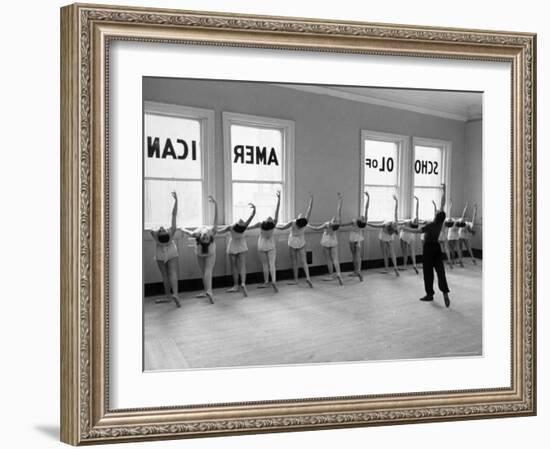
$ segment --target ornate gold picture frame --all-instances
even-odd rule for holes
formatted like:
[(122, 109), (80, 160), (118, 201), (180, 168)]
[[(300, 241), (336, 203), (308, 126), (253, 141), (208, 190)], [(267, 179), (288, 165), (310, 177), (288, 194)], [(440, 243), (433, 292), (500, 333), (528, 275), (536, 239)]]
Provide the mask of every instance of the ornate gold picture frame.
[[(533, 415), (536, 409), (536, 35), (526, 33), (442, 28), (260, 16), (75, 4), (61, 9), (61, 415), (61, 440), (74, 445), (84, 444), (302, 430)], [(510, 62), (512, 69), (511, 79), (512, 115), (510, 119), (512, 158), (511, 214), (512, 222), (511, 387), (503, 388), (345, 397), (299, 398), (291, 400), (247, 402), (124, 410), (111, 409), (109, 402), (109, 265), (108, 78), (108, 56), (111, 43), (118, 40), (160, 43), (202, 44), (225, 47), (324, 52), (428, 58)]]

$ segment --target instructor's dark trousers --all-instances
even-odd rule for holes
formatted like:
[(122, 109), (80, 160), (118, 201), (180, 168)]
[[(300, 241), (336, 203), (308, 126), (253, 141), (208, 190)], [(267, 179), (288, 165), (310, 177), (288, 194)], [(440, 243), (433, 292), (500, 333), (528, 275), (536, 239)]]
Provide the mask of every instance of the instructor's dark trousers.
[(437, 274), (439, 290), (443, 293), (448, 293), (449, 291), (444, 269), (443, 254), (439, 242), (426, 242), (423, 247), (423, 255), (422, 257), (424, 282), (426, 294), (433, 297), (434, 293), (433, 285), (434, 279), (434, 269)]

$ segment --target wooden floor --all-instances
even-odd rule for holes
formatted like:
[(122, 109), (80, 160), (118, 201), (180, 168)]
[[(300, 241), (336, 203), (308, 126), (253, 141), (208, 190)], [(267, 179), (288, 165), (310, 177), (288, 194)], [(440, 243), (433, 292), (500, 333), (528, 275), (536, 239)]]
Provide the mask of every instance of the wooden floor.
[(466, 259), (464, 268), (446, 269), (451, 295), (451, 307), (447, 310), (438, 291), (433, 303), (420, 302), (418, 298), (423, 295), (422, 275), (416, 275), (410, 268), (397, 278), (392, 274), (383, 274), (378, 270), (364, 271), (365, 282), (360, 283), (357, 278), (345, 277), (343, 286), (313, 278), (314, 289), (309, 289), (304, 282), (298, 287), (279, 283), (280, 293), (250, 285), (248, 299), (240, 293), (226, 293), (224, 289), (215, 291), (215, 304), (211, 305), (206, 298), (200, 299), (189, 293), (182, 295), (182, 307), (178, 309), (173, 303), (156, 304), (153, 298), (146, 298), (144, 305), (144, 370), (159, 370), (336, 362), (482, 355), (482, 273), (481, 260), (476, 267)]

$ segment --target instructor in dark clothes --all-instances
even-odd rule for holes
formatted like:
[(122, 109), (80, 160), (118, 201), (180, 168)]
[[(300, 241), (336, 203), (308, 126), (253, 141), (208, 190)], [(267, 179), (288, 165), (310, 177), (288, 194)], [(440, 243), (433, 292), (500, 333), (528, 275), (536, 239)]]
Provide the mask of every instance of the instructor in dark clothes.
[(433, 287), (434, 275), (434, 268), (437, 275), (438, 281), (438, 286), (443, 295), (446, 308), (450, 306), (449, 290), (445, 274), (445, 270), (443, 260), (443, 254), (438, 239), (440, 233), (446, 217), (444, 210), (446, 193), (446, 188), (444, 183), (442, 186), (443, 191), (440, 209), (436, 213), (433, 221), (420, 228), (415, 229), (413, 228), (405, 227), (406, 231), (424, 234), (423, 257), (423, 271), (424, 283), (426, 295), (419, 300), (424, 301), (433, 301), (434, 291)]

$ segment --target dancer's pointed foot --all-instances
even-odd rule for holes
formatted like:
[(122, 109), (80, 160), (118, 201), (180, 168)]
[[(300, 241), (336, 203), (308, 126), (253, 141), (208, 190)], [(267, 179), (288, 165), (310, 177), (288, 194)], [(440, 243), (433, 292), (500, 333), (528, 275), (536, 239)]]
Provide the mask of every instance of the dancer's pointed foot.
[(181, 306), (179, 299), (177, 295), (172, 295), (172, 299), (173, 299), (177, 307), (180, 308)]
[(241, 287), (242, 294), (243, 292), (244, 297), (248, 297), (248, 292), (246, 287), (245, 284), (241, 284), (240, 289)]
[(279, 293), (279, 290), (275, 282), (272, 282), (271, 285), (274, 291), (274, 292)]
[(446, 307), (448, 308), (450, 305), (450, 299), (448, 293), (445, 293), (443, 294), (444, 298), (444, 302)]
[(267, 287), (268, 285), (269, 287), (269, 282), (265, 282), (262, 284), (260, 284), (256, 287), (259, 289), (263, 289)]
[(314, 288), (313, 287), (312, 281), (308, 278), (307, 277), (306, 282), (310, 288)]
[(343, 285), (343, 281), (341, 275), (337, 275), (336, 277), (340, 286), (342, 286)]
[(207, 296), (211, 304), (214, 304), (213, 296), (211, 291), (207, 291), (205, 294), (206, 298)]
[(413, 268), (416, 274), (417, 274), (418, 276), (419, 272), (416, 266), (413, 267)]
[(230, 293), (234, 293), (239, 291), (239, 287), (235, 285), (235, 286), (232, 287), (226, 290), (226, 292)]

